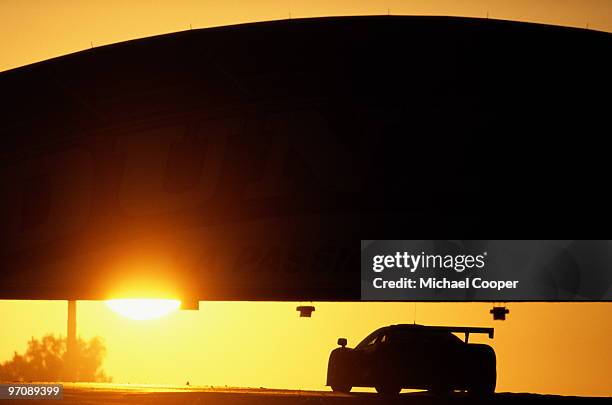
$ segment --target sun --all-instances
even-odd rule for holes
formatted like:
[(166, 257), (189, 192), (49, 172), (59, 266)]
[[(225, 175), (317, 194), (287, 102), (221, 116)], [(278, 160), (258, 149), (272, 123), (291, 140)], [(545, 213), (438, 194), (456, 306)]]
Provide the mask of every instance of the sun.
[(163, 299), (113, 299), (106, 301), (106, 305), (112, 310), (128, 318), (136, 320), (147, 320), (161, 317), (179, 308), (181, 303), (179, 300)]

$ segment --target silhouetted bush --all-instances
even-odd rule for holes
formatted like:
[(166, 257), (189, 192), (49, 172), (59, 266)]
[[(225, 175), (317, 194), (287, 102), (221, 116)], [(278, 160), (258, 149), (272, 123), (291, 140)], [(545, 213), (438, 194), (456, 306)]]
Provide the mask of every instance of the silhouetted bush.
[(40, 340), (33, 338), (28, 342), (28, 347), (25, 354), (21, 355), (15, 352), (12, 360), (0, 364), (0, 381), (18, 381), (22, 382), (35, 381), (53, 382), (58, 381), (105, 382), (110, 382), (111, 378), (107, 376), (101, 368), (102, 363), (107, 351), (102, 338), (95, 337), (88, 341), (78, 338), (75, 353), (75, 371), (69, 374), (67, 355), (67, 341), (65, 337), (56, 337), (50, 334), (45, 336)]

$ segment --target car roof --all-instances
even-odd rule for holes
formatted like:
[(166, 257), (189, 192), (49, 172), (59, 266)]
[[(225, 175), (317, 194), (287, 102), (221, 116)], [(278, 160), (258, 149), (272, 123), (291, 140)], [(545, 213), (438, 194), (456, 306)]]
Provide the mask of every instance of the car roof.
[(388, 332), (400, 331), (423, 332), (430, 332), (447, 333), (451, 333), (448, 331), (442, 330), (438, 327), (434, 326), (429, 326), (417, 324), (395, 324), (393, 325), (386, 326), (378, 329), (379, 332), (387, 331)]
[(408, 332), (421, 334), (422, 333), (432, 333), (441, 336), (453, 336), (457, 333), (461, 333), (465, 334), (465, 343), (467, 343), (470, 334), (473, 333), (487, 334), (491, 340), (494, 336), (494, 328), (484, 327), (449, 326), (430, 326), (415, 324), (397, 324), (383, 327), (376, 330), (366, 337), (366, 339), (371, 336), (378, 335), (381, 333), (390, 332)]
[(431, 329), (436, 327), (418, 324), (395, 324), (393, 325), (386, 326), (386, 328), (391, 329), (412, 330), (418, 330)]

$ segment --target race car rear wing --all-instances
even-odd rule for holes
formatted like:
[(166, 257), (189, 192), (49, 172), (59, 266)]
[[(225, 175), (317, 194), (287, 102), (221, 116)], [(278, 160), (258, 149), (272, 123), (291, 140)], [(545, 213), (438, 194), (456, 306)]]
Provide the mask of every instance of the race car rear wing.
[(435, 326), (428, 326), (427, 329), (434, 330), (449, 332), (454, 333), (465, 333), (465, 343), (468, 343), (470, 333), (477, 333), (488, 334), (489, 339), (493, 339), (494, 335), (494, 328), (476, 327), (457, 327)]

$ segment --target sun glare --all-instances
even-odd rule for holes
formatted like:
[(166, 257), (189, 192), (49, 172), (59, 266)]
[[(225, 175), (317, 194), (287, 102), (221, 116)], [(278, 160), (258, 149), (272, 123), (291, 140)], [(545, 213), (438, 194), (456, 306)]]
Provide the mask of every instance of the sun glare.
[(180, 300), (162, 299), (113, 299), (106, 301), (106, 304), (109, 308), (125, 317), (136, 320), (145, 320), (158, 318), (178, 309), (180, 306)]

